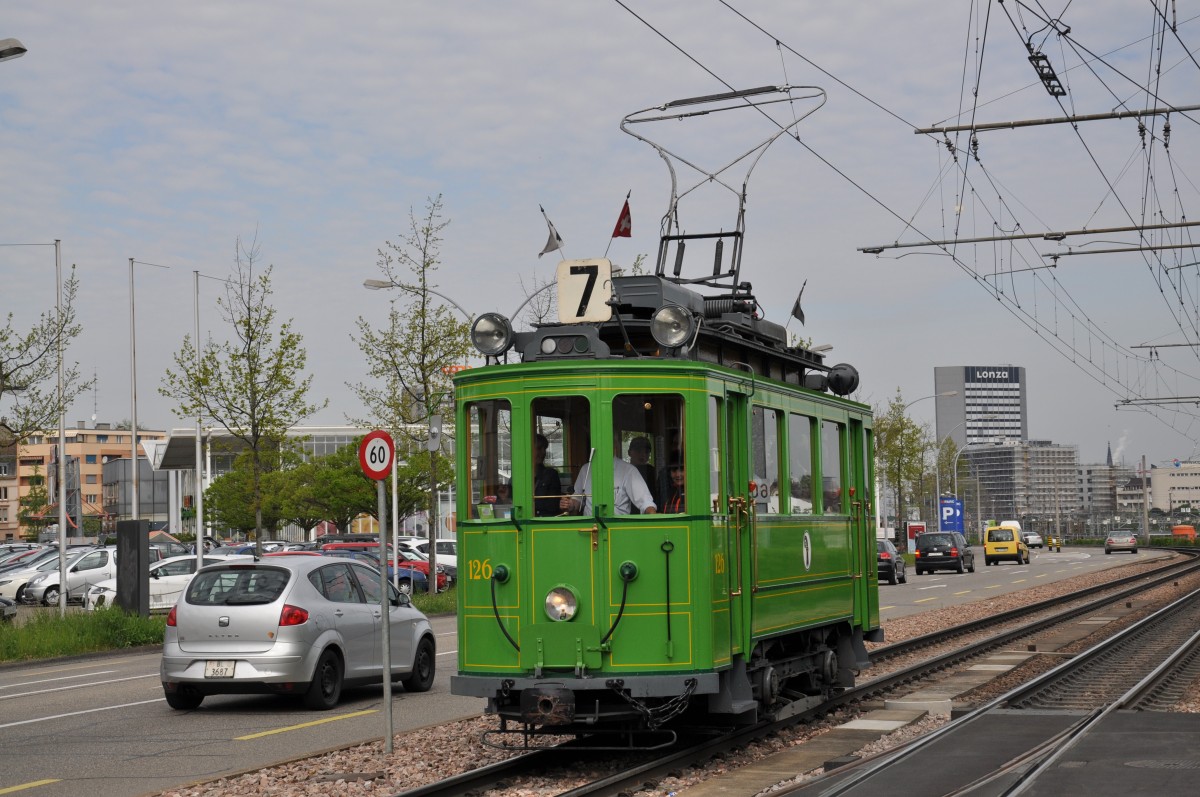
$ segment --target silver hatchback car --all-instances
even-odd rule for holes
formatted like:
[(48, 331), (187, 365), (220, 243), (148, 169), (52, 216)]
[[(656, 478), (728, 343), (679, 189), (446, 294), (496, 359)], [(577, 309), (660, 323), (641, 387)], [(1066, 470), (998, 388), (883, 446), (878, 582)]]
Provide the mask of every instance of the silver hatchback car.
[[(168, 705), (181, 710), (196, 709), (207, 695), (272, 693), (298, 695), (310, 709), (329, 710), (338, 704), (343, 687), (382, 683), (381, 585), (378, 571), (362, 563), (319, 556), (285, 555), (257, 561), (234, 560), (200, 569), (168, 616), (159, 675)], [(391, 661), (391, 677), (412, 692), (428, 691), (434, 682), (436, 655), (433, 631), (427, 617), (388, 583)]]

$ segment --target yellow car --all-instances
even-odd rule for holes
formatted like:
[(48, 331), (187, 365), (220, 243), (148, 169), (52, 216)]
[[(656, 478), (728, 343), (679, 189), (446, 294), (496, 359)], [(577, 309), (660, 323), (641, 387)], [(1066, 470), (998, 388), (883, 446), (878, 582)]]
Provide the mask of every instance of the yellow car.
[(1005, 527), (988, 527), (985, 532), (984, 542), (985, 560), (985, 565), (992, 565), (1002, 561), (1014, 561), (1019, 565), (1028, 564), (1030, 555), (1028, 547), (1013, 528)]

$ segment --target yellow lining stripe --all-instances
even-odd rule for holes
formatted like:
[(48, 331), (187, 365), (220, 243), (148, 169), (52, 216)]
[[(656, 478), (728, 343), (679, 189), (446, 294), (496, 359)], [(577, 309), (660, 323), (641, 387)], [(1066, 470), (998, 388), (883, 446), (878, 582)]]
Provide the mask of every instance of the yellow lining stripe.
[(61, 781), (61, 779), (42, 779), (44, 780), (35, 781), (4, 788), (0, 788), (0, 794), (8, 794), (17, 792), (23, 790), (51, 784), (56, 783)]
[(363, 710), (333, 717), (326, 718), (309, 722), (238, 737), (233, 740), (242, 741), (249, 740), (325, 724), (332, 722), (374, 714), (379, 712), (376, 710)]

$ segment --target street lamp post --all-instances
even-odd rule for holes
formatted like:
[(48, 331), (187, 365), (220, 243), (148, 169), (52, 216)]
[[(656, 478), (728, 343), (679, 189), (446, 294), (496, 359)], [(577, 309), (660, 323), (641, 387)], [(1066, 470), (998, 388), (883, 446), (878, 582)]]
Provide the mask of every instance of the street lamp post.
[[(439, 509), (436, 470), (438, 450), (440, 446), (440, 429), (441, 419), (437, 412), (442, 396), (428, 389), (428, 379), (422, 386), (422, 396), (416, 398), (425, 405), (430, 467), (430, 501), (428, 537), (429, 543), (429, 575), (428, 588), (431, 594), (437, 594), (437, 561), (436, 540)], [(474, 317), (447, 295), (426, 286), (419, 287), (388, 280), (366, 279), (362, 285), (369, 290), (398, 289), (417, 294), (432, 294), (448, 302), (464, 316), (470, 325)], [(398, 514), (397, 503), (397, 479), (394, 471), (392, 485), (394, 514)], [(393, 522), (393, 545), (397, 545), (398, 522)]]

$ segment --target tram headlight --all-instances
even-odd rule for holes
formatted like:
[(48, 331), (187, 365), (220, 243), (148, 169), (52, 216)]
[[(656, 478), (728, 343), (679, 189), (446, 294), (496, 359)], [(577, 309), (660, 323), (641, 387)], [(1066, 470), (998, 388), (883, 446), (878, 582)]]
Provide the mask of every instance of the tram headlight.
[(680, 346), (686, 342), (692, 334), (694, 324), (692, 316), (683, 308), (677, 305), (665, 305), (654, 313), (651, 322), (651, 333), (658, 344), (665, 348), (674, 348)]
[(561, 586), (553, 589), (547, 594), (545, 602), (545, 610), (547, 615), (551, 620), (560, 621), (570, 621), (575, 615), (578, 608), (578, 601), (573, 591), (569, 587)]
[(508, 350), (512, 343), (513, 335), (511, 324), (506, 317), (496, 313), (484, 313), (475, 320), (471, 328), (471, 339), (474, 346), (485, 356), (497, 356)]

